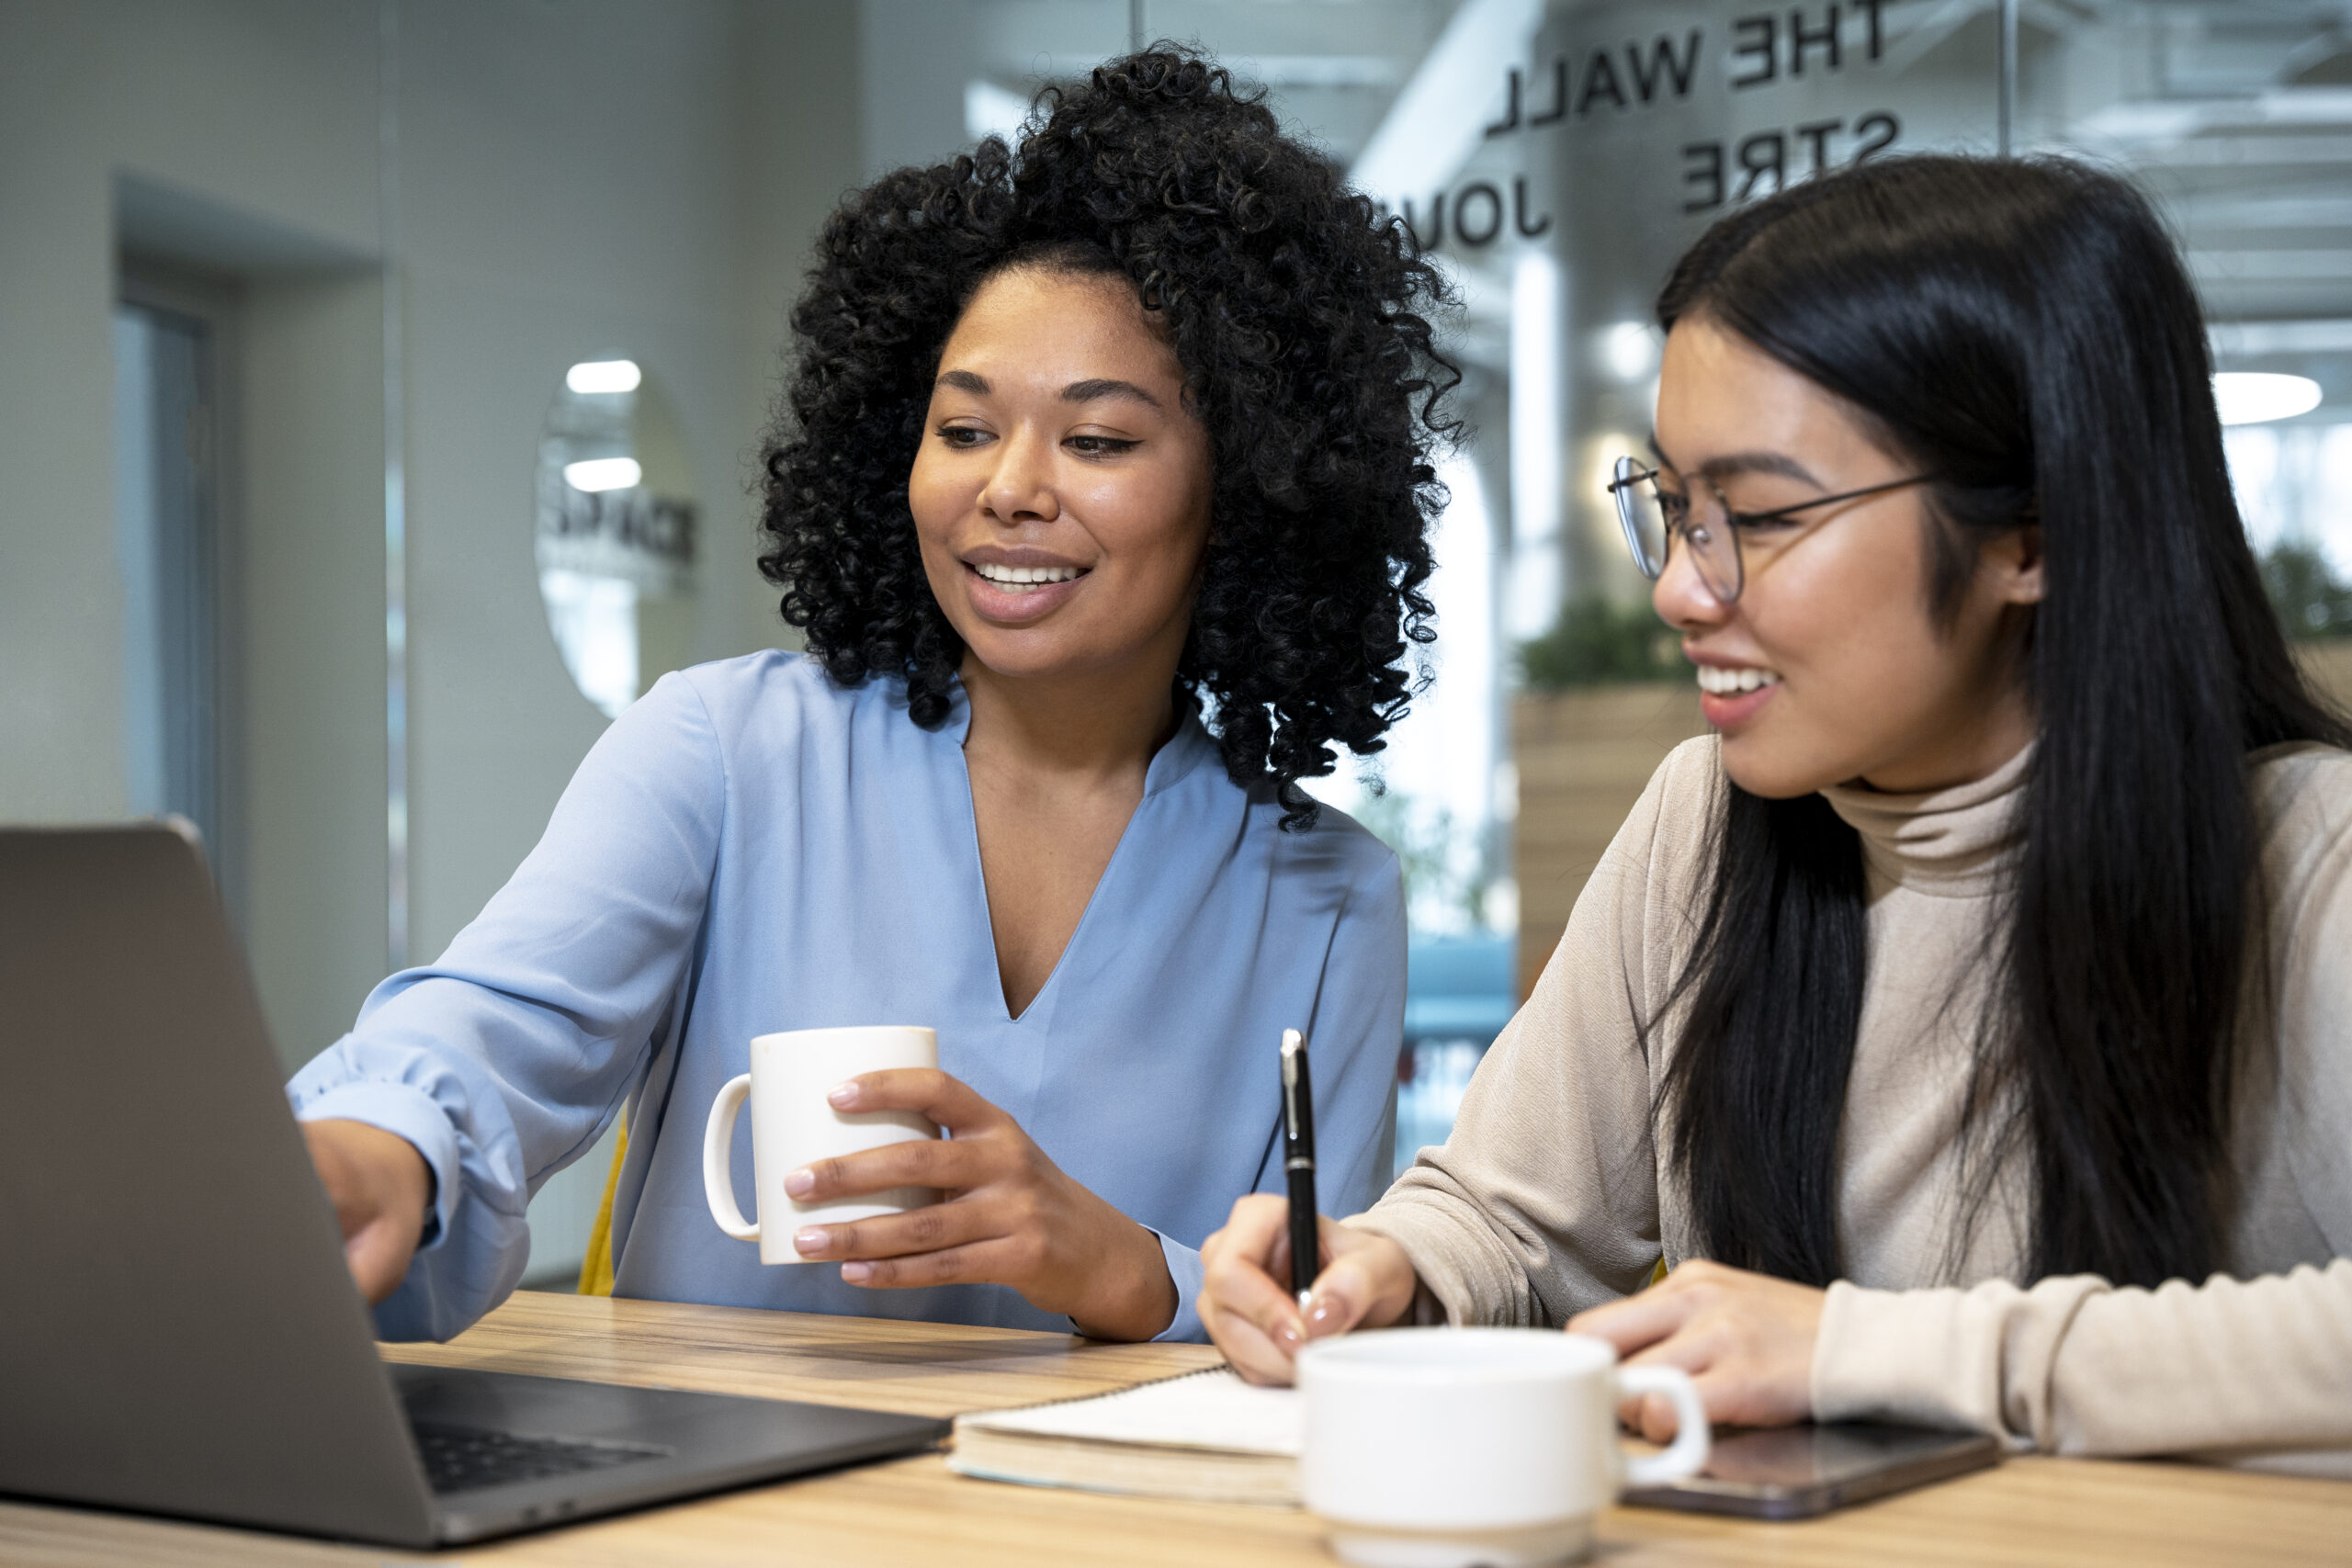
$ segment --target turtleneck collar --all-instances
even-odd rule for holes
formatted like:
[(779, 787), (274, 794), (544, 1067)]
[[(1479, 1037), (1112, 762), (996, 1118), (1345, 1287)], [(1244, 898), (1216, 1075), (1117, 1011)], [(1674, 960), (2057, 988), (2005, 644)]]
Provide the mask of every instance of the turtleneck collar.
[(2031, 743), (1984, 779), (1941, 790), (1910, 794), (1882, 794), (1857, 784), (1826, 787), (1821, 793), (1838, 816), (1860, 836), (1873, 897), (1896, 885), (1941, 897), (1980, 897), (1994, 891), (2022, 835), (2015, 818), (2036, 749)]

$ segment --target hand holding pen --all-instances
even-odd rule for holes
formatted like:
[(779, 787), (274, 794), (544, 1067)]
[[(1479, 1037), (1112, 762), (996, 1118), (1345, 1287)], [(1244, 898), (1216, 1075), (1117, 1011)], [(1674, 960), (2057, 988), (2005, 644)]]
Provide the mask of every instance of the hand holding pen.
[(1225, 1228), (1208, 1237), (1203, 1248), (1204, 1285), (1199, 1300), (1202, 1321), (1236, 1370), (1253, 1383), (1283, 1383), (1291, 1381), (1293, 1355), (1309, 1339), (1400, 1321), (1410, 1310), (1419, 1281), (1402, 1247), (1384, 1236), (1319, 1217), (1316, 1211), (1312, 1101), (1305, 1038), (1295, 1030), (1284, 1032), (1282, 1047), (1282, 1123), (1287, 1197), (1258, 1192), (1238, 1201)]
[(1283, 1107), (1283, 1134), (1293, 1293), (1302, 1314), (1307, 1310), (1319, 1264), (1312, 1094), (1305, 1037), (1298, 1030), (1289, 1029), (1283, 1033), (1280, 1056)]

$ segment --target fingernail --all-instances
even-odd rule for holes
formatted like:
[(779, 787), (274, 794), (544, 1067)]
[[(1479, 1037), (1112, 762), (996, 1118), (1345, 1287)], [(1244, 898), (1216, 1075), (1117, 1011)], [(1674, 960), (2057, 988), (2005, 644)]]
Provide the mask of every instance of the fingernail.
[(852, 1261), (842, 1264), (841, 1276), (845, 1283), (861, 1284), (867, 1282), (873, 1272), (872, 1264), (862, 1261)]
[(1310, 1337), (1336, 1330), (1340, 1315), (1339, 1304), (1317, 1296), (1312, 1299), (1306, 1314), (1306, 1324)]
[(1272, 1337), (1277, 1345), (1286, 1349), (1295, 1349), (1304, 1343), (1304, 1338), (1298, 1328), (1287, 1321), (1276, 1325)]
[(788, 1173), (783, 1185), (787, 1195), (797, 1199), (806, 1198), (811, 1194), (816, 1185), (813, 1172), (805, 1168)]
[(794, 1237), (795, 1247), (804, 1258), (824, 1250), (830, 1244), (830, 1235), (825, 1229), (813, 1227), (798, 1231)]
[(830, 1090), (827, 1095), (828, 1102), (838, 1109), (849, 1109), (856, 1102), (859, 1091), (857, 1085), (853, 1081), (841, 1084)]

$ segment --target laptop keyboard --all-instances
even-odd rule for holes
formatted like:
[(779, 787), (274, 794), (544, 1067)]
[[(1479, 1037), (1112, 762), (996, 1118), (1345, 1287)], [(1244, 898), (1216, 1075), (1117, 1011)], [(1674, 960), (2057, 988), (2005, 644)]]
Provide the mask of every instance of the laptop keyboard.
[(590, 1443), (525, 1436), (494, 1430), (434, 1424), (413, 1424), (413, 1428), (433, 1492), (450, 1494), (593, 1471), (669, 1455), (669, 1450), (620, 1443)]

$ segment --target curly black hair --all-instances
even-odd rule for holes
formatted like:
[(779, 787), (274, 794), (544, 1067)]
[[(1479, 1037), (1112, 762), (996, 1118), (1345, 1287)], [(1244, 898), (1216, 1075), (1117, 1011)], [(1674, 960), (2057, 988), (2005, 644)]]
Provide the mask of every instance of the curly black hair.
[(1457, 431), (1441, 400), (1460, 380), (1425, 315), (1450, 297), (1405, 226), (1346, 186), (1332, 163), (1283, 133), (1258, 95), (1237, 93), (1227, 72), (1190, 51), (1164, 44), (1099, 67), (1087, 85), (1043, 93), (1016, 152), (994, 136), (948, 164), (897, 170), (847, 197), (828, 221), (792, 323), (794, 370), (763, 457), (762, 572), (783, 591), (781, 612), (840, 684), (882, 674), (904, 680), (910, 717), (929, 728), (944, 723), (964, 646), (928, 587), (907, 495), (941, 351), (965, 307), (986, 278), (1022, 265), (1125, 276), (1168, 334), (1212, 444), (1211, 531), (1178, 683), (1201, 707), (1236, 784), (1272, 789), (1293, 830), (1312, 825), (1317, 807), (1296, 781), (1333, 771), (1333, 740), (1368, 755), (1413, 694), (1403, 663), (1409, 645), (1432, 640), (1428, 528), (1446, 500), (1429, 457)]

